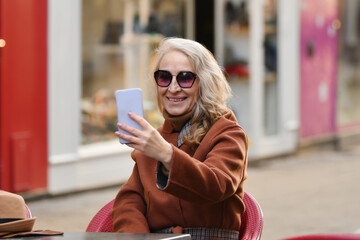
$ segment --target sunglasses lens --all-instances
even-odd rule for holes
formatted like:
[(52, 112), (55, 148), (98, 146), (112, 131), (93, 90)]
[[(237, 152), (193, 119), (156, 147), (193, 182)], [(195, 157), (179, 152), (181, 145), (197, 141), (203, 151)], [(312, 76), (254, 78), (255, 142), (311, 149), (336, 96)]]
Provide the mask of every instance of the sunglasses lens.
[(155, 79), (158, 85), (162, 87), (166, 87), (170, 85), (172, 79), (172, 75), (168, 72), (166, 71), (162, 71), (158, 70), (160, 71), (155, 72)]
[[(178, 83), (181, 88), (191, 88), (193, 84), (196, 79), (196, 75), (194, 73), (186, 71), (182, 71), (184, 72), (180, 72), (176, 77)], [(163, 87), (168, 87), (171, 83), (173, 77), (171, 73), (167, 71), (163, 70), (159, 70), (154, 73), (154, 77), (156, 82), (158, 86)]]
[(190, 72), (180, 72), (177, 76), (178, 84), (179, 82), (180, 87), (184, 88), (188, 88), (192, 87), (193, 84), (196, 78), (196, 75)]

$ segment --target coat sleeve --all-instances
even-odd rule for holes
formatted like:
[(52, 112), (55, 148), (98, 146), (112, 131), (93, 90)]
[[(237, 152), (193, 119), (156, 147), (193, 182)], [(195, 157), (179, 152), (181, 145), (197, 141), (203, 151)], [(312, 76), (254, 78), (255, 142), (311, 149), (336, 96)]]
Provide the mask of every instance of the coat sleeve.
[(132, 174), (126, 183), (122, 187), (115, 199), (115, 200), (112, 212), (113, 222), (113, 228), (115, 232), (143, 233), (148, 233), (150, 232), (148, 224), (145, 216), (146, 210), (146, 206), (143, 194), (143, 187), (140, 180), (138, 171), (137, 164), (135, 164)]
[(167, 192), (182, 199), (201, 204), (212, 204), (222, 201), (231, 196), (238, 190), (240, 183), (247, 178), (246, 170), (247, 164), (247, 136), (240, 126), (233, 126), (233, 127), (212, 132), (208, 138), (203, 140), (196, 152), (194, 156), (192, 157), (180, 149), (173, 147), (173, 158), (168, 181), (166, 185), (162, 190)]

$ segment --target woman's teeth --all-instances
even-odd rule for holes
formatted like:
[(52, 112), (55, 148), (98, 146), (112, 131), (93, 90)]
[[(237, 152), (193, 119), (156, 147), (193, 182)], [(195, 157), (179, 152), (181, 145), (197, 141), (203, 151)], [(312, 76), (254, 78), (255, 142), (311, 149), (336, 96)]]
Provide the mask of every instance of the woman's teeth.
[(170, 101), (177, 102), (182, 101), (186, 98), (169, 98)]

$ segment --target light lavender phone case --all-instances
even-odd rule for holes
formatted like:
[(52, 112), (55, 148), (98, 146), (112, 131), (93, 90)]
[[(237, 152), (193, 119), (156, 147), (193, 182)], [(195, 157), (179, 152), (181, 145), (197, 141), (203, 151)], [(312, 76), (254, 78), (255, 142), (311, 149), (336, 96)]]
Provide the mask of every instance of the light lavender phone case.
[[(143, 111), (142, 92), (140, 88), (133, 88), (129, 89), (125, 89), (117, 90), (115, 94), (116, 103), (117, 109), (118, 122), (121, 123), (134, 127), (141, 130), (141, 129), (140, 125), (129, 117), (128, 112), (132, 112), (142, 117), (143, 117)], [(123, 144), (128, 143), (130, 142), (120, 138), (120, 143)], [(119, 129), (122, 132), (126, 134), (131, 135), (131, 134), (123, 130)]]

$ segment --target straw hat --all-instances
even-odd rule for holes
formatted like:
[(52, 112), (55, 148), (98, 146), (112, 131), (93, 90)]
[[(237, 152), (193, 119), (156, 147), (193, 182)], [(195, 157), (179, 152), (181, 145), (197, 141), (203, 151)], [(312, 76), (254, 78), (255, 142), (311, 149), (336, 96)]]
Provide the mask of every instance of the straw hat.
[(27, 207), (24, 200), (22, 196), (4, 191), (0, 190), (0, 232), (28, 232), (32, 231), (36, 218), (35, 217), (27, 218)]

